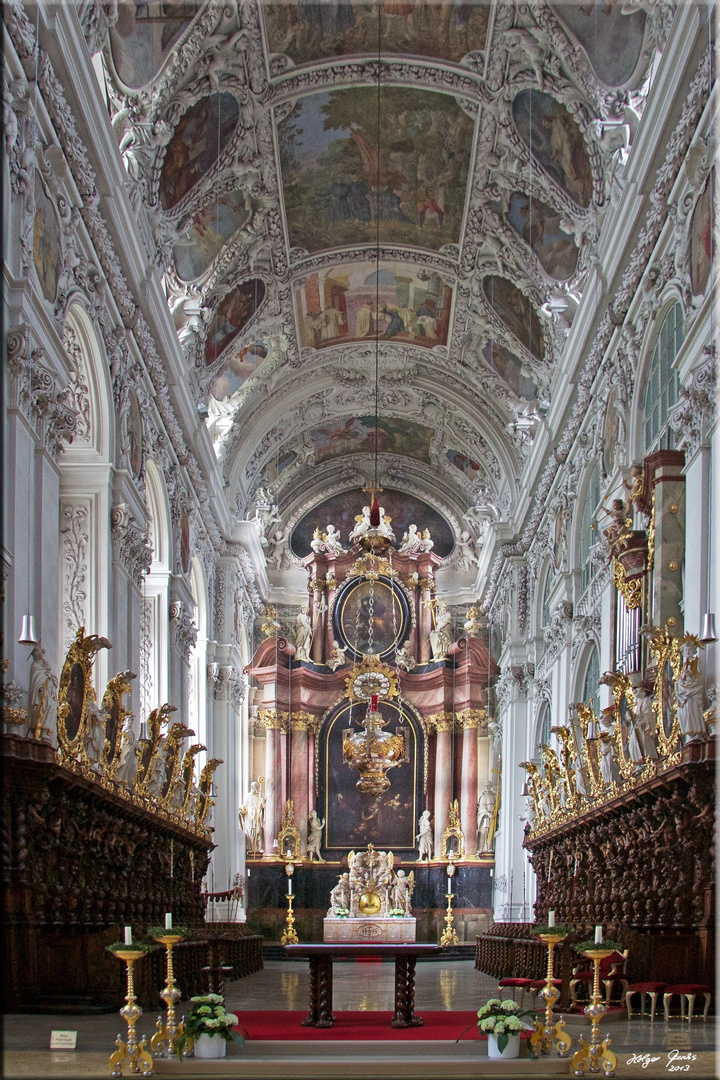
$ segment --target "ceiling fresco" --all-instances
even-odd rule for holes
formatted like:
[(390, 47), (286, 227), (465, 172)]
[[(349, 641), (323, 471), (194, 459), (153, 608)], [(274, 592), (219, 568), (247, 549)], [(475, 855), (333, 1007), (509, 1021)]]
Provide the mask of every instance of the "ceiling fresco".
[[(121, 0), (104, 55), (109, 110), (134, 209), (148, 208), (145, 241), (161, 273), (193, 391), (210, 436), (232, 513), (253, 516), (258, 485), (267, 483), (285, 529), (328, 492), (364, 486), (377, 442), (387, 488), (431, 491), (449, 529), (447, 552), (462, 520), (479, 540), (478, 506), (493, 506), (493, 520), (507, 521), (553, 393), (553, 376), (587, 279), (601, 221), (621, 189), (627, 147), (617, 147), (618, 124), (631, 139), (645, 101), (662, 22), (648, 4), (423, 0), (324, 0), (131, 0)], [(705, 281), (711, 208), (708, 195), (699, 200), (692, 223), (693, 282)], [(35, 250), (35, 263), (46, 293), (55, 290), (53, 251)]]
[(473, 137), (473, 122), (451, 96), (401, 87), (382, 88), (379, 98), (375, 87), (360, 87), (310, 95), (301, 99), (289, 115), (278, 124), (284, 203), (291, 246), (312, 251), (375, 242), (379, 225), (381, 242), (436, 249), (459, 240)]
[(400, 53), (458, 61), (468, 53), (485, 47), (490, 8), (490, 0), (468, 0), (462, 3), (440, 3), (436, 0), (388, 0), (380, 5), (374, 0), (288, 0), (265, 5), (265, 21), (269, 51), (287, 56), (296, 64), (305, 64), (327, 57), (378, 52), (379, 40), (384, 53)]
[[(429, 529), (434, 545), (434, 551), (443, 558), (448, 556), (453, 548), (453, 531), (450, 525), (440, 513), (420, 498), (399, 490), (385, 489), (378, 498), (391, 520), (391, 526), (399, 542), (411, 523), (415, 524), (420, 530)], [(294, 528), (291, 538), (291, 546), (294, 553), (301, 559), (311, 552), (310, 544), (315, 529), (320, 528), (323, 532), (329, 522), (339, 530), (342, 543), (347, 546), (348, 536), (355, 524), (355, 518), (367, 502), (368, 495), (358, 488), (337, 494), (324, 501), (304, 515)]]
[(388, 341), (405, 342), (424, 347), (447, 344), (454, 289), (444, 283), (439, 274), (405, 263), (381, 263), (379, 270), (376, 261), (364, 261), (336, 266), (315, 274), (294, 288), (294, 293), (301, 344), (307, 347), (320, 348), (332, 344), (379, 338)]

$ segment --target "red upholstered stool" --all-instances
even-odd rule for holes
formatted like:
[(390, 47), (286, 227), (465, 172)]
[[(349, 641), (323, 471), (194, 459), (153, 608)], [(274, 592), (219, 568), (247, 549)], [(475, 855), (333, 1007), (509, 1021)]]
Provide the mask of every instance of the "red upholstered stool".
[(498, 988), (498, 997), (503, 998), (503, 989), (512, 989), (513, 999), (515, 999), (515, 989), (520, 988), (520, 1007), (523, 1005), (525, 991), (530, 987), (532, 981), (528, 978), (505, 978), (499, 981)]
[[(531, 980), (529, 987), (529, 991), (531, 999), (530, 1009), (536, 1009), (536, 999), (541, 990), (547, 985), (547, 979), (542, 980)], [(553, 979), (552, 981), (554, 986), (560, 990), (562, 985), (562, 979)]]
[[(656, 1010), (658, 994), (666, 989), (667, 984), (659, 982), (644, 982), (630, 985), (626, 992), (626, 1002), (628, 1019), (631, 1019), (632, 1013), (631, 997), (636, 993), (640, 993), (640, 1016), (650, 1015), (651, 1022), (654, 1022)], [(651, 1005), (651, 1010), (649, 1014), (644, 1012), (646, 994), (650, 997)]]
[[(691, 1023), (695, 997), (703, 994), (705, 998), (703, 1017), (703, 1022), (706, 1022), (711, 999), (711, 990), (708, 986), (700, 984), (679, 984), (666, 987), (663, 998), (665, 1023), (669, 1021), (670, 1017), (669, 1010), (672, 997), (677, 994), (680, 999), (680, 1019), (686, 1019)], [(683, 1013), (683, 998), (687, 998), (688, 1004), (687, 1018)]]

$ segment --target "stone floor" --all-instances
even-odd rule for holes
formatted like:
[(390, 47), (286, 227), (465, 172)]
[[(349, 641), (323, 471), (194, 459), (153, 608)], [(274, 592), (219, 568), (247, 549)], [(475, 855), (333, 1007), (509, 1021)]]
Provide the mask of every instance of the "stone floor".
[[(444, 1042), (358, 1044), (356, 1043), (275, 1042), (231, 1046), (225, 1063), (209, 1063), (200, 1072), (194, 1062), (157, 1061), (155, 1073), (192, 1080), (199, 1076), (230, 1075), (246, 1078), (345, 1077), (376, 1079), (392, 1071), (393, 1077), (485, 1077), (522, 1075), (528, 1078), (571, 1075), (570, 1062), (553, 1055), (536, 1061), (526, 1059), (494, 1066), (487, 1058), (486, 1044), (474, 1041), (455, 1044)], [(9, 1014), (4, 1017), (3, 1076), (10, 1078), (62, 1078), (108, 1077), (108, 1062), (117, 1032), (125, 1027), (117, 1014), (97, 1016), (46, 1016)], [(612, 1036), (612, 1048), (618, 1058), (617, 1076), (657, 1077), (680, 1071), (699, 1080), (711, 1080), (718, 1075), (715, 1065), (716, 1029), (712, 1016), (707, 1023), (657, 1019), (617, 1020), (605, 1026)], [(498, 991), (494, 980), (475, 970), (471, 961), (417, 963), (416, 1010), (475, 1010)], [(306, 961), (267, 961), (264, 970), (227, 986), (226, 1007), (241, 1015), (243, 1010), (272, 1009), (303, 1010), (307, 1005), (308, 977)], [(337, 963), (334, 969), (333, 1007), (338, 1010), (391, 1010), (393, 1002), (393, 963)], [(78, 1030), (77, 1052), (49, 1052), (50, 1031), (54, 1029)], [(576, 1017), (568, 1026), (576, 1049), (578, 1033), (587, 1034), (587, 1021)], [(150, 1035), (156, 1015), (146, 1013), (138, 1029)], [(679, 1036), (686, 1045), (674, 1052), (695, 1057), (669, 1057)]]

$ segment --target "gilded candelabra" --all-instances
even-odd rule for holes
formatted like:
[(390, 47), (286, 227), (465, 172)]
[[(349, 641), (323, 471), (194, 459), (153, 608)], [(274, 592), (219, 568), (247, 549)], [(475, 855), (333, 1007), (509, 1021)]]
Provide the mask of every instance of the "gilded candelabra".
[(441, 936), (440, 944), (444, 946), (457, 945), (459, 940), (457, 933), (453, 927), (452, 899), (454, 898), (455, 893), (447, 893), (447, 911), (444, 919), (446, 927)]
[(534, 1059), (541, 1055), (551, 1053), (553, 1040), (557, 1043), (557, 1049), (559, 1057), (567, 1057), (571, 1046), (571, 1040), (565, 1030), (565, 1023), (562, 1017), (553, 1023), (553, 1009), (559, 995), (559, 990), (554, 984), (554, 951), (556, 944), (564, 940), (566, 934), (537, 934), (538, 939), (548, 945), (546, 984), (540, 993), (545, 1001), (545, 1020), (538, 1018), (535, 1022), (535, 1032), (529, 1037)]
[(582, 1076), (585, 1072), (596, 1073), (603, 1071), (607, 1077), (614, 1077), (617, 1059), (610, 1049), (611, 1041), (609, 1034), (601, 1043), (599, 1031), (600, 1022), (606, 1011), (600, 991), (600, 962), (615, 950), (600, 947), (584, 951), (582, 955), (591, 960), (594, 966), (593, 986), (591, 1004), (585, 1007), (585, 1013), (591, 1018), (592, 1024), (590, 1042), (580, 1037), (581, 1049), (575, 1052), (571, 1061), (575, 1076)]
[(166, 946), (166, 984), (160, 995), (167, 1008), (165, 1019), (159, 1014), (156, 1024), (156, 1030), (150, 1041), (150, 1047), (155, 1057), (161, 1057), (174, 1054), (177, 1040), (182, 1033), (183, 1027), (182, 1022), (176, 1024), (175, 1007), (181, 997), (181, 993), (174, 980), (172, 949), (183, 940), (183, 935), (169, 931), (155, 939)]
[(110, 1056), (111, 1077), (122, 1077), (124, 1066), (127, 1061), (131, 1073), (141, 1073), (146, 1076), (152, 1075), (153, 1059), (151, 1055), (146, 1049), (144, 1035), (138, 1042), (135, 1029), (136, 1024), (142, 1014), (142, 1010), (137, 1004), (134, 990), (133, 971), (133, 964), (144, 955), (144, 950), (129, 947), (115, 951), (114, 955), (125, 961), (127, 968), (127, 984), (126, 1005), (120, 1009), (120, 1014), (126, 1021), (128, 1026), (127, 1039), (123, 1040), (119, 1033), (116, 1040), (116, 1049)]
[(293, 863), (288, 861), (285, 867), (285, 871), (288, 878), (288, 891), (286, 895), (288, 906), (286, 917), (286, 925), (281, 938), (281, 945), (298, 944), (299, 941), (297, 933), (294, 927), (295, 920), (293, 910), (292, 878), (294, 871)]

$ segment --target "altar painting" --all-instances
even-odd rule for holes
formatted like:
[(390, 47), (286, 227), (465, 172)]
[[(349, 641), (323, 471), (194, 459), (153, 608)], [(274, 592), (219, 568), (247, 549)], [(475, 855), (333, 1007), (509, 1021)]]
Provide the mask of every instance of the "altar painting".
[(376, 445), (378, 452), (402, 455), (430, 464), (430, 445), (435, 434), (434, 430), (412, 421), (388, 417), (363, 416), (342, 419), (311, 429), (306, 436), (316, 452), (316, 457), (319, 462), (346, 455), (358, 453), (375, 454)]
[(544, 351), (544, 342), (540, 321), (529, 299), (511, 282), (506, 278), (492, 275), (483, 279), (483, 289), (492, 309), (515, 337), (538, 359), (542, 359)]
[(548, 94), (532, 89), (520, 91), (514, 99), (512, 109), (514, 121), (520, 135), (537, 161), (562, 188), (582, 207), (588, 207), (592, 199), (593, 182), (591, 169), (582, 134), (577, 124), (565, 106)]
[(137, 89), (147, 84), (157, 72), (163, 59), (202, 5), (202, 0), (126, 0), (120, 0), (115, 6), (116, 20), (110, 31), (110, 40), (113, 63), (120, 79), (127, 88)]
[(392, 733), (403, 726), (409, 760), (389, 770), (390, 787), (380, 795), (363, 794), (355, 786), (361, 775), (342, 759), (343, 730), (350, 728), (358, 731), (363, 725), (367, 705), (356, 702), (351, 706), (348, 702), (342, 703), (320, 732), (320, 816), (325, 818), (325, 846), (327, 850), (348, 850), (372, 843), (377, 849), (408, 852), (415, 849), (416, 820), (419, 815), (422, 767), (422, 735), (415, 719), (392, 702), (380, 701), (379, 710), (386, 721), (386, 730)]
[(560, 224), (561, 214), (536, 198), (531, 199), (523, 193), (515, 192), (511, 195), (507, 218), (510, 224), (533, 250), (546, 273), (555, 280), (565, 281), (571, 278), (576, 270), (579, 253), (572, 236), (561, 229)]
[(437, 273), (402, 263), (382, 263), (378, 273), (376, 262), (345, 264), (313, 274), (294, 289), (296, 310), (302, 346), (318, 348), (348, 342), (379, 339), (429, 347), (447, 344), (453, 291)]
[(598, 78), (609, 86), (621, 86), (630, 79), (640, 58), (644, 37), (646, 21), (645, 10), (625, 11), (622, 5), (599, 0), (589, 3), (559, 3), (555, 0), (551, 5), (582, 45)]
[(189, 281), (201, 276), (229, 239), (248, 221), (250, 213), (249, 194), (241, 189), (222, 193), (212, 202), (207, 204), (194, 218), (173, 248), (173, 255), (178, 276), (184, 281)]
[[(367, 502), (368, 494), (357, 488), (334, 495), (306, 513), (294, 528), (291, 539), (291, 548), (298, 557), (303, 558), (311, 551), (310, 544), (315, 528), (325, 530), (328, 523), (334, 524), (341, 534), (342, 543), (347, 546), (348, 536), (355, 524), (355, 517)], [(412, 522), (419, 528), (428, 528), (434, 542), (434, 550), (441, 558), (449, 555), (453, 547), (453, 532), (449, 524), (439, 512), (422, 500), (408, 493), (387, 488), (378, 496), (388, 516), (392, 517), (391, 526), (399, 541)]]
[(277, 124), (285, 208), (291, 246), (313, 252), (329, 248), (376, 244), (378, 218), (381, 243), (410, 245), (436, 250), (446, 244), (459, 242), (475, 123), (450, 96), (436, 92), (399, 87), (381, 88), (379, 135), (377, 90), (373, 87), (355, 87), (307, 95)]
[(248, 323), (262, 303), (265, 295), (265, 286), (262, 281), (255, 279), (244, 283), (228, 293), (221, 302), (208, 328), (205, 351), (206, 364), (210, 364), (214, 362)]
[(466, 0), (462, 3), (433, 0), (387, 0), (379, 5), (369, 0), (284, 0), (284, 2), (267, 2), (263, 5), (269, 51), (289, 56), (295, 64), (305, 64), (321, 58), (362, 53), (377, 53), (379, 37), (383, 53), (399, 53), (430, 57), (457, 62), (469, 52), (485, 48), (491, 0)]
[(209, 170), (216, 161), (235, 130), (239, 113), (237, 100), (232, 94), (220, 93), (204, 98), (192, 105), (181, 117), (166, 150), (159, 182), (159, 199), (164, 211), (173, 208)]

